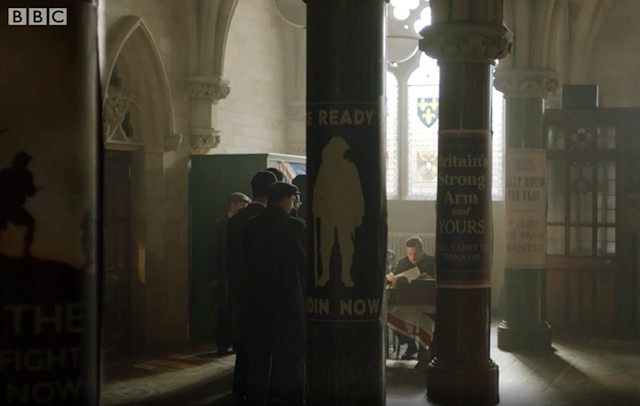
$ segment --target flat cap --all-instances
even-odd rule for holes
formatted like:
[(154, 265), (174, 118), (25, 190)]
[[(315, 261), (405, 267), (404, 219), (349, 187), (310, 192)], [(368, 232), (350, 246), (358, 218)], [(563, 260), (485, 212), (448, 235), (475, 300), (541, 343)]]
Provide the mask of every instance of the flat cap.
[(269, 202), (276, 202), (286, 196), (294, 195), (298, 193), (298, 187), (292, 184), (285, 182), (276, 182), (268, 186), (267, 191), (267, 197)]
[(235, 192), (230, 194), (229, 198), (229, 202), (232, 203), (244, 202), (251, 203), (251, 199), (246, 195), (243, 193), (239, 192)]

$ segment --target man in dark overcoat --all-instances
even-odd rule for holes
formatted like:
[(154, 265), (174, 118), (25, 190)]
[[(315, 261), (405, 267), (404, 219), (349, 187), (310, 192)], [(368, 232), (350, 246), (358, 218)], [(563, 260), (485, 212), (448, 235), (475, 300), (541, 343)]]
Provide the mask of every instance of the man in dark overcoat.
[(249, 220), (243, 230), (246, 267), (248, 276), (249, 323), (244, 344), (249, 353), (248, 390), (248, 404), (267, 404), (270, 389), (276, 388), (282, 393), (271, 393), (287, 405), (304, 405), (304, 360), (306, 335), (305, 330), (306, 315), (305, 305), (306, 239), (306, 222), (290, 214), (297, 199), (298, 189), (295, 185), (283, 182), (276, 182), (268, 187), (268, 206), (261, 214)]
[(247, 379), (248, 355), (243, 346), (244, 331), (247, 324), (245, 320), (248, 309), (247, 275), (245, 267), (242, 230), (247, 221), (260, 213), (267, 207), (267, 187), (277, 181), (273, 173), (266, 171), (259, 171), (251, 179), (252, 199), (248, 206), (238, 211), (228, 222), (227, 251), (226, 257), (230, 283), (229, 296), (229, 301), (233, 341), (233, 346), (236, 356), (234, 371), (232, 392), (238, 399), (238, 403), (242, 403), (246, 399), (247, 391)]
[(215, 220), (212, 229), (212, 256), (211, 283), (214, 289), (217, 303), (216, 312), (216, 340), (217, 352), (222, 355), (227, 354), (233, 343), (233, 339), (229, 306), (229, 274), (226, 257), (227, 249), (228, 224), (230, 219), (240, 210), (246, 207), (252, 201), (248, 196), (240, 192), (234, 192), (229, 196), (227, 213)]

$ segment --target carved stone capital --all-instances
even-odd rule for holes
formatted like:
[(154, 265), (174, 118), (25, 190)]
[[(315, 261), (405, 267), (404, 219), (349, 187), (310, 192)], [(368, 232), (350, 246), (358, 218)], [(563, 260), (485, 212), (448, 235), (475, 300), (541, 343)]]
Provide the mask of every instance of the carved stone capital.
[(437, 59), (439, 63), (448, 62), (479, 62), (489, 64), (493, 64), (496, 59), (502, 59), (510, 53), (513, 40), (513, 35), (505, 26), (493, 24), (447, 23), (429, 25), (420, 32), (423, 38), (419, 42), (419, 49), (431, 57)]
[(501, 91), (507, 97), (534, 97), (545, 98), (556, 91), (559, 85), (559, 76), (557, 72), (552, 70), (509, 68), (501, 69), (499, 66), (494, 75), (494, 84), (497, 90)]
[(113, 133), (122, 123), (128, 111), (131, 100), (130, 96), (120, 89), (114, 86), (108, 86), (105, 99), (104, 98), (102, 111), (103, 121), (103, 125), (105, 138), (109, 138)]
[(192, 76), (187, 79), (188, 97), (192, 100), (209, 100), (214, 103), (216, 103), (220, 100), (225, 98), (229, 95), (230, 91), (229, 81), (225, 80), (220, 77), (206, 76)]
[(219, 131), (212, 128), (190, 128), (191, 151), (193, 155), (201, 155), (205, 154), (211, 150), (219, 145), (220, 139)]

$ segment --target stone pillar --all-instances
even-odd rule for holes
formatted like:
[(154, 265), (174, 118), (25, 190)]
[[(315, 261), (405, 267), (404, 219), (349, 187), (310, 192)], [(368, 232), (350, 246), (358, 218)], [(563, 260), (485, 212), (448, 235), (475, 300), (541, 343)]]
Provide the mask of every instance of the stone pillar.
[(286, 127), (288, 151), (287, 152), (294, 155), (306, 155), (306, 138), (305, 140), (306, 122), (306, 103), (303, 101), (293, 101), (287, 104), (287, 123)]
[(555, 71), (517, 68), (499, 69), (495, 75), (495, 86), (506, 96), (505, 205), (505, 245), (504, 318), (498, 328), (498, 347), (504, 351), (535, 350), (551, 351), (552, 331), (543, 314), (544, 276), (546, 262), (546, 152), (542, 130), (544, 98), (559, 86)]
[(307, 161), (310, 214), (309, 231), (310, 261), (308, 285), (308, 347), (307, 360), (308, 382), (307, 404), (312, 405), (383, 405), (385, 401), (385, 369), (383, 302), (386, 249), (386, 194), (384, 186), (383, 124), (384, 22), (385, 0), (307, 0)]
[(191, 144), (192, 154), (205, 154), (210, 150), (218, 146), (220, 140), (219, 133), (213, 126), (214, 112), (213, 107), (220, 99), (224, 99), (230, 93), (229, 82), (218, 76), (192, 76), (187, 79), (187, 87), (189, 99), (191, 100), (190, 111), (190, 120), (189, 135)]
[[(305, 99), (306, 95), (306, 29), (301, 28), (288, 23), (284, 23), (283, 40), (284, 46), (285, 74), (288, 79), (285, 84), (286, 112), (286, 135), (287, 153), (297, 155), (306, 155), (306, 103)], [(301, 6), (303, 12), (306, 13), (306, 8), (301, 0), (293, 0)]]
[(496, 59), (505, 57), (510, 50), (512, 34), (502, 23), (502, 0), (443, 1), (431, 1), (433, 24), (421, 31), (420, 49), (438, 60), (440, 67), (440, 118), (438, 156), (438, 175), (439, 181), (437, 198), (436, 259), (437, 310), (435, 336), (435, 356), (427, 367), (427, 396), (433, 402), (440, 404), (467, 404), (490, 405), (499, 403), (498, 384), (498, 368), (489, 356), (491, 297), (490, 276), (492, 256), (490, 88), (491, 65)]

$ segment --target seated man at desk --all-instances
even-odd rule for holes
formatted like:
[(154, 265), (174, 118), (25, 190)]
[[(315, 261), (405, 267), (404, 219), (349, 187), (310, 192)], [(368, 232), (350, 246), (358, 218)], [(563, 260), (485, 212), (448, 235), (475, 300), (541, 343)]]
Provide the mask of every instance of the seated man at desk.
[[(426, 358), (426, 351), (433, 335), (434, 323), (423, 306), (390, 306), (388, 310), (391, 327), (398, 333), (399, 344), (407, 344), (407, 349), (402, 358), (406, 360), (413, 359), (419, 354), (416, 338), (420, 343), (421, 351)], [(435, 279), (435, 266), (433, 257), (425, 254), (422, 241), (419, 237), (411, 237), (406, 241), (405, 248), (406, 256), (401, 258), (391, 273), (386, 275), (386, 280), (391, 288), (399, 288), (408, 287), (413, 279)]]

